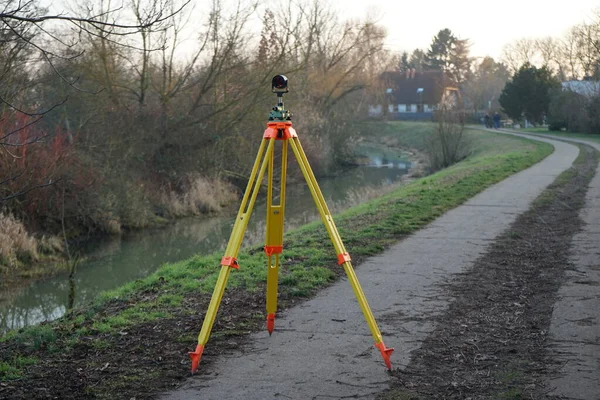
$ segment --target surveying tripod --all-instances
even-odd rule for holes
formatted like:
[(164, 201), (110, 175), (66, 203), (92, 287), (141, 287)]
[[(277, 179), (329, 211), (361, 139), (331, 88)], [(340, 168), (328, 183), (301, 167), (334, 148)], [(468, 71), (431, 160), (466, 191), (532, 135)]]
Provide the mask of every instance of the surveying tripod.
[[(288, 92), (288, 79), (282, 75), (277, 75), (272, 80), (272, 92), (277, 93), (278, 103), (270, 113), (267, 125), (234, 225), (225, 253), (221, 261), (221, 268), (201, 330), (198, 337), (198, 344), (194, 352), (189, 353), (192, 363), (192, 374), (197, 370), (204, 348), (208, 340), (231, 270), (239, 268), (237, 257), (266, 170), (268, 169), (266, 234), (264, 250), (268, 258), (268, 266), (266, 300), (266, 323), (269, 334), (273, 333), (277, 308), (278, 278), (283, 243), (286, 177), (288, 152), (288, 143), (296, 158), (336, 252), (338, 263), (343, 266), (375, 342), (375, 346), (379, 349), (388, 369), (391, 370), (390, 356), (394, 349), (385, 346), (379, 329), (351, 264), (351, 259), (342, 242), (340, 236), (295, 130), (292, 126), (290, 111), (285, 109), (283, 102), (283, 94)], [(279, 204), (273, 204), (273, 184), (275, 161), (274, 143), (281, 140), (281, 168)]]

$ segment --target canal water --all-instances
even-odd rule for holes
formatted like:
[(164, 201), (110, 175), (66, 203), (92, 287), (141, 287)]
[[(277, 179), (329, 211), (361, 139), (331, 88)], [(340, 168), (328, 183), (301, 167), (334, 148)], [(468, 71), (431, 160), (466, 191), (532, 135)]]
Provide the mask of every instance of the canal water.
[[(75, 290), (74, 307), (81, 307), (93, 300), (100, 292), (116, 288), (128, 282), (145, 277), (156, 271), (163, 264), (182, 260), (197, 254), (210, 254), (225, 248), (235, 219), (235, 215), (206, 218), (194, 218), (182, 219), (171, 225), (158, 229), (145, 230), (119, 238), (113, 238), (89, 245), (84, 250), (85, 261), (79, 264), (73, 281)], [(352, 168), (332, 178), (319, 178), (318, 181), (330, 210), (334, 214), (377, 196), (399, 183), (412, 167), (411, 154), (405, 153), (398, 154), (377, 146), (365, 146), (362, 150), (369, 162), (363, 166)], [(0, 299), (0, 333), (13, 329), (59, 318), (66, 313), (69, 303), (70, 282), (67, 274), (34, 283)], [(319, 219), (319, 215), (305, 182), (287, 186), (285, 230)], [(243, 245), (263, 243), (266, 211), (264, 202), (256, 202)]]

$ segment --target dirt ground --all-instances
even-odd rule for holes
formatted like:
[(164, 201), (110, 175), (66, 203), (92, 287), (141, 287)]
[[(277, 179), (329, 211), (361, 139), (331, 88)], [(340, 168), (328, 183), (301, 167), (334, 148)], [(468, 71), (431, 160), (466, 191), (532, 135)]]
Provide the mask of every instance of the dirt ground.
[[(46, 345), (43, 338), (29, 338), (28, 343), (0, 342), (0, 361), (8, 360), (17, 354), (21, 357), (32, 357), (39, 360), (35, 364), (27, 366), (28, 379), (18, 379), (0, 383), (0, 399), (147, 399), (154, 398), (160, 393), (177, 387), (182, 381), (190, 377), (191, 362), (187, 354), (195, 348), (204, 310), (208, 308), (210, 295), (189, 296), (175, 308), (165, 306), (164, 311), (169, 313), (170, 318), (161, 318), (152, 322), (125, 329), (117, 335), (94, 332), (72, 345), (72, 330), (89, 327), (90, 323), (62, 326), (64, 330), (54, 330), (55, 340)], [(223, 300), (211, 336), (211, 343), (203, 353), (202, 364), (199, 374), (210, 370), (211, 361), (223, 353), (242, 349), (248, 334), (264, 329), (265, 287), (252, 293), (242, 290), (228, 289)], [(112, 315), (138, 301), (151, 301), (164, 293), (159, 284), (129, 302), (114, 301), (102, 310), (102, 315)], [(279, 302), (283, 310), (307, 299), (293, 296), (282, 291)], [(333, 267), (341, 276), (342, 270), (333, 263)], [(41, 343), (36, 350), (36, 341)]]
[(393, 371), (392, 390), (382, 394), (381, 399), (524, 399), (548, 399), (549, 388), (544, 387), (544, 380), (558, 369), (558, 361), (551, 358), (545, 347), (553, 306), (566, 269), (570, 267), (568, 260), (571, 238), (583, 227), (578, 213), (584, 202), (587, 187), (597, 166), (596, 151), (587, 146), (582, 146), (585, 157), (570, 170), (575, 173), (565, 182), (550, 187), (544, 198), (522, 216), (493, 244), (488, 252), (478, 260), (472, 269), (447, 285), (447, 289), (453, 300), (447, 312), (433, 320), (436, 328), (413, 354), (406, 369)]

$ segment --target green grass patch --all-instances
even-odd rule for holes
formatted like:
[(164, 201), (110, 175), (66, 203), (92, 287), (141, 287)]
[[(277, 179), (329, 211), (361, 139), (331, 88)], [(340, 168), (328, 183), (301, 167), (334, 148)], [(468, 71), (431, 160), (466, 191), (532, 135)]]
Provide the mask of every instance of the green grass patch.
[(498, 374), (498, 381), (502, 387), (494, 398), (506, 400), (519, 399), (523, 398), (521, 387), (523, 384), (524, 373), (523, 372), (517, 364), (516, 369), (510, 369)]
[(57, 337), (53, 327), (49, 324), (45, 324), (43, 325), (31, 326), (24, 329), (19, 333), (12, 334), (10, 337), (19, 343), (37, 350), (51, 346), (56, 342)]
[(97, 339), (91, 342), (91, 346), (93, 349), (100, 350), (105, 349), (110, 347), (111, 345), (108, 341), (101, 339)]
[(140, 302), (133, 305), (116, 314), (99, 319), (93, 322), (89, 330), (103, 334), (115, 334), (120, 332), (130, 326), (155, 320), (162, 318), (169, 318), (171, 315), (162, 308), (166, 306), (177, 306), (183, 297), (180, 295), (169, 295), (168, 299), (179, 299), (175, 303), (160, 301), (161, 297), (154, 302)]
[(365, 124), (362, 130), (364, 138), (378, 142), (384, 141), (389, 144), (391, 139), (397, 139), (400, 146), (422, 151), (426, 150), (429, 138), (435, 129), (435, 124), (430, 123), (403, 121), (395, 121), (391, 122), (370, 122)]
[(9, 361), (0, 361), (0, 381), (8, 381), (18, 379), (22, 376), (24, 372), (23, 369), (27, 366), (35, 364), (38, 362), (38, 359), (31, 357), (26, 357), (18, 355)]
[(568, 139), (579, 139), (597, 143), (600, 143), (600, 135), (596, 134), (575, 133), (550, 131), (545, 127), (538, 128), (529, 128), (519, 129), (518, 132), (540, 134), (547, 135), (552, 137)]
[(183, 295), (179, 294), (164, 294), (157, 299), (158, 303), (163, 304), (170, 306), (176, 306), (180, 305), (183, 300)]
[(13, 366), (8, 363), (1, 361), (0, 364), (0, 381), (8, 381), (18, 379), (20, 378), (22, 374), (21, 370)]

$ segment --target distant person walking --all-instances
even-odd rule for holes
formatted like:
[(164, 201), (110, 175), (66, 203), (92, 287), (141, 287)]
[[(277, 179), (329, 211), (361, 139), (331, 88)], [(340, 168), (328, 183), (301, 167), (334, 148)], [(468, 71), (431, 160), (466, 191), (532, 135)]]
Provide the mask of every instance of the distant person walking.
[(491, 118), (489, 115), (489, 114), (486, 113), (484, 117), (484, 124), (486, 128), (490, 128), (492, 127)]
[(499, 113), (497, 112), (495, 113), (494, 114), (493, 119), (494, 123), (494, 127), (495, 129), (499, 129), (500, 127), (500, 121), (501, 117)]

